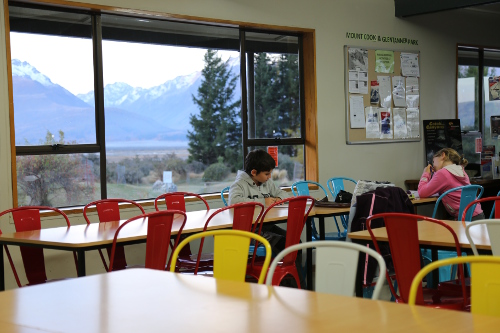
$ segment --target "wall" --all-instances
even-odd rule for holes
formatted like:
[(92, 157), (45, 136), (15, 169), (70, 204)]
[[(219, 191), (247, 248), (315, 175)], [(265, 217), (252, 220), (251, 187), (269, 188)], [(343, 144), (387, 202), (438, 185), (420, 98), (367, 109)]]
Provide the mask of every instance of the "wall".
[[(468, 10), (451, 11), (407, 19), (399, 19), (394, 16), (394, 0), (338, 0), (334, 1), (314, 0), (276, 0), (272, 1), (214, 0), (167, 1), (153, 0), (134, 1), (130, 0), (111, 0), (89, 1), (81, 0), (85, 2), (117, 7), (229, 20), (316, 29), (317, 97), (318, 105), (319, 175), (323, 185), (330, 176), (343, 175), (358, 179), (388, 180), (404, 188), (404, 180), (418, 178), (423, 168), (423, 142), (370, 145), (345, 145), (345, 119), (343, 45), (350, 45), (411, 50), (418, 49), (421, 55), (421, 119), (455, 118), (456, 47), (456, 43), (481, 44), (500, 47), (498, 40), (494, 34), (497, 30), (495, 16)], [(12, 207), (7, 82), (3, 12), (1, 8), (0, 20), (0, 211)], [(386, 43), (346, 40), (346, 32), (374, 33), (385, 36), (406, 37), (419, 40), (419, 46), (390, 45)], [(12, 230), (12, 225), (3, 219), (0, 226), (4, 232)], [(66, 263), (71, 264), (71, 256), (65, 253)], [(97, 267), (88, 272), (99, 272)], [(8, 287), (14, 286), (9, 279)]]

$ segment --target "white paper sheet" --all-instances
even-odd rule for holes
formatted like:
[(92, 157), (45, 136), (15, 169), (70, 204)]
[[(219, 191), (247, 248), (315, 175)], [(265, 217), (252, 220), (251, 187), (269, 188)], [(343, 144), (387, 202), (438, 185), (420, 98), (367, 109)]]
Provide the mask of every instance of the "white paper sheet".
[(379, 85), (380, 103), (381, 107), (391, 107), (392, 102), (391, 91), (391, 83), (390, 76), (377, 76), (377, 79), (379, 83)]
[(411, 109), (410, 108), (406, 110), (407, 114), (406, 116), (407, 120), (407, 137), (410, 138), (417, 138), (420, 136), (419, 125), (419, 109), (415, 108)]
[(350, 127), (353, 128), (365, 128), (365, 123), (364, 106), (363, 97), (361, 96), (350, 96), (349, 104), (350, 108)]
[(394, 139), (399, 139), (406, 138), (407, 136), (406, 112), (406, 108), (394, 108), (393, 111), (394, 135)]
[(349, 70), (355, 70), (357, 69), (361, 71), (367, 71), (368, 69), (368, 52), (366, 49), (354, 48), (349, 48), (348, 50), (349, 62)]
[(406, 76), (419, 77), (419, 56), (418, 54), (410, 53), (401, 53), (400, 57), (401, 59), (401, 71), (403, 76)]
[(378, 108), (369, 106), (371, 107), (365, 107), (366, 125), (366, 138), (376, 139), (380, 138), (380, 130), (378, 112)]
[(419, 79), (416, 77), (407, 77), (406, 80), (406, 107), (409, 108), (418, 108), (419, 106)]
[(405, 78), (401, 76), (395, 76), (393, 77), (392, 78), (392, 93), (395, 107), (405, 107), (406, 105), (405, 90)]
[(358, 89), (360, 94), (368, 94), (368, 81), (360, 81), (362, 80), (358, 81)]
[(359, 93), (359, 87), (358, 89), (359, 81), (357, 80), (350, 80), (349, 83), (349, 93)]

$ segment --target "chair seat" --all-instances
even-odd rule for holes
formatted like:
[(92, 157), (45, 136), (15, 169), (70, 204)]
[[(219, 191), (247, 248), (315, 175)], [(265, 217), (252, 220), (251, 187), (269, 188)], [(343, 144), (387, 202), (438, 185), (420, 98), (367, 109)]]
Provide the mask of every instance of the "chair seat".
[[(178, 257), (176, 270), (188, 269), (186, 270), (194, 269), (198, 258), (198, 254), (192, 254)], [(202, 254), (200, 258), (199, 268), (200, 270), (213, 269), (213, 264), (214, 258), (212, 253), (208, 253), (206, 254)]]
[[(438, 285), (438, 290), (444, 295), (450, 295), (454, 296), (458, 295), (458, 296), (462, 295), (462, 290), (460, 280), (456, 279), (458, 280), (454, 280), (442, 282), (441, 281)], [(466, 278), (465, 279), (465, 284), (466, 294), (468, 298), (470, 298), (471, 286), (471, 281), (470, 277)]]
[[(342, 232), (333, 232), (325, 233), (325, 240), (346, 240), (347, 230), (346, 230)], [(313, 234), (311, 239), (313, 240), (311, 241), (321, 241), (320, 237)]]

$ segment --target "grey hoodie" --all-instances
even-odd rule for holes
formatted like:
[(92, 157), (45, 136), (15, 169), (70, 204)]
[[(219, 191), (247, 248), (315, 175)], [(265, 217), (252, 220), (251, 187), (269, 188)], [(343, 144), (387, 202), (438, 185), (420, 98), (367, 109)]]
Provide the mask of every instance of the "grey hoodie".
[(242, 202), (258, 202), (265, 205), (265, 198), (270, 197), (278, 197), (282, 199), (289, 197), (288, 193), (277, 187), (271, 179), (259, 186), (257, 186), (250, 176), (244, 171), (238, 171), (235, 182), (231, 186), (229, 192), (229, 205)]

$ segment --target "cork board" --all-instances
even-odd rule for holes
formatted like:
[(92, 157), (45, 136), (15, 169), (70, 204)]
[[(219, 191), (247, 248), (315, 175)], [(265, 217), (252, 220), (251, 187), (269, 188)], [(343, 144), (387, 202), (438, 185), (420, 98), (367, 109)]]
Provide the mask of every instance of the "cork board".
[[(345, 90), (346, 120), (346, 144), (368, 144), (406, 142), (421, 141), (420, 102), (420, 51), (406, 51), (378, 48), (370, 49), (366, 47), (344, 46)], [(376, 133), (375, 119), (377, 119), (379, 134)], [(404, 93), (398, 92), (401, 86), (404, 87)], [(402, 64), (401, 53), (403, 53), (403, 67)], [(412, 58), (412, 62), (408, 62), (408, 57)], [(361, 114), (361, 107), (365, 111)], [(368, 106), (373, 108), (367, 110)], [(387, 89), (389, 81), (389, 91)], [(363, 83), (367, 80), (367, 84)]]

